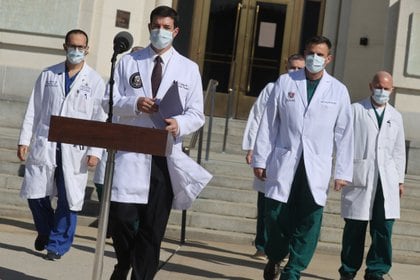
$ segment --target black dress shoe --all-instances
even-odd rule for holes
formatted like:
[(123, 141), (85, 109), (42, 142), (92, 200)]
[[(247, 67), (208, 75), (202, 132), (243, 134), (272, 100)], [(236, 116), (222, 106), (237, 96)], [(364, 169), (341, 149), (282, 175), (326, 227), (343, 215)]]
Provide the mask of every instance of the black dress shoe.
[(50, 251), (48, 251), (46, 255), (45, 254), (43, 258), (46, 260), (48, 260), (52, 261), (57, 260), (61, 258), (61, 255), (57, 253)]
[(340, 280), (354, 280), (354, 276), (352, 275), (346, 274), (348, 275), (342, 275), (340, 276)]
[(45, 235), (38, 235), (36, 239), (34, 244), (35, 250), (39, 251), (43, 251), (49, 240), (49, 237)]
[(114, 270), (110, 278), (110, 280), (126, 280), (129, 272), (129, 269), (122, 269), (117, 266), (119, 265), (115, 265), (114, 268)]
[(264, 269), (264, 280), (275, 280), (279, 278), (281, 269), (280, 268), (280, 262), (274, 262), (269, 260), (267, 264)]
[(383, 280), (385, 279), (381, 276), (374, 275), (370, 274), (366, 274), (364, 277), (365, 280)]

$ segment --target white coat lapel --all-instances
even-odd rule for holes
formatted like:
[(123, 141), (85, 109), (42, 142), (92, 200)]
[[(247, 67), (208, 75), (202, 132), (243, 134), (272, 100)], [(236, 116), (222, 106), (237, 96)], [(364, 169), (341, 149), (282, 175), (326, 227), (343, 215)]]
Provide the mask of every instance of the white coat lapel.
[(152, 77), (148, 74), (152, 72), (152, 70), (148, 68), (150, 67), (149, 63), (147, 63), (148, 56), (151, 51), (147, 50), (149, 49), (144, 49), (144, 51), (141, 51), (138, 58), (137, 63), (138, 72), (139, 72), (143, 87), (144, 94), (147, 98), (148, 97), (152, 98), (151, 78)]
[(296, 81), (296, 86), (298, 89), (298, 94), (305, 108), (306, 108), (308, 104), (307, 99), (307, 90), (306, 83), (305, 70), (302, 70), (302, 76), (299, 76), (298, 79), (294, 80)]
[(74, 94), (74, 91), (76, 91), (79, 89), (82, 82), (82, 81), (86, 81), (86, 78), (85, 78), (87, 70), (87, 65), (88, 64), (84, 63), (83, 67), (77, 75), (73, 83), (70, 88), (68, 95), (73, 94)]
[(364, 106), (368, 109), (368, 115), (370, 119), (373, 123), (376, 129), (379, 130), (379, 128), (378, 121), (376, 116), (374, 107), (372, 105), (370, 98), (366, 98), (364, 102)]
[(314, 92), (310, 103), (309, 106), (315, 106), (310, 104), (317, 104), (317, 102), (319, 99), (323, 99), (324, 93), (331, 87), (332, 79), (330, 75), (324, 70), (323, 76), (322, 77), (317, 87)]
[(63, 98), (65, 95), (65, 77), (66, 73), (65, 75), (66, 67), (64, 62), (62, 65), (62, 69), (63, 69), (60, 75), (58, 75), (58, 80), (61, 91)]

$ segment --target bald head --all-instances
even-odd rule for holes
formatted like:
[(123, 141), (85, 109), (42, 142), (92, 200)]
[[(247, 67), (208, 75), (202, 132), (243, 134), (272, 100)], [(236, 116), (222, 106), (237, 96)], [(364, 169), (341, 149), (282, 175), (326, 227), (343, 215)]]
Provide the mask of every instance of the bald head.
[(393, 88), (393, 79), (390, 73), (389, 73), (385, 71), (378, 71), (374, 76), (372, 80), (372, 84), (380, 83), (381, 82), (385, 82), (390, 83), (391, 88)]
[(383, 106), (387, 103), (389, 99), (389, 95), (392, 93), (393, 89), (393, 79), (390, 73), (389, 73), (385, 71), (378, 71), (374, 76), (371, 83), (369, 85), (370, 88), (372, 93), (372, 98), (375, 104), (379, 106)]

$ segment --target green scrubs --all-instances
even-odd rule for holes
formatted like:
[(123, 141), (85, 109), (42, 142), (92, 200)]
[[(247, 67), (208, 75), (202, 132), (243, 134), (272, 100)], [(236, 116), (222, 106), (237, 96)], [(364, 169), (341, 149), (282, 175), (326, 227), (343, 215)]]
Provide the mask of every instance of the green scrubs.
[[(384, 204), (384, 200), (381, 183), (379, 180), (374, 201), (372, 219), (370, 222), (370, 234), (372, 241), (366, 259), (366, 269), (365, 274), (379, 277), (388, 273), (392, 264), (392, 247), (391, 242), (394, 219), (385, 219)], [(361, 266), (363, 261), (364, 248), (366, 232), (368, 221), (345, 219), (345, 225), (343, 233), (341, 260), (342, 265), (339, 270), (340, 275), (346, 275), (354, 277)]]
[[(365, 275), (370, 275), (374, 277), (379, 278), (388, 273), (392, 264), (392, 246), (391, 242), (394, 219), (385, 219), (384, 200), (381, 181), (379, 177), (372, 210), (372, 219), (370, 222), (370, 234), (372, 241), (366, 259), (366, 267)], [(355, 220), (351, 219), (345, 219), (345, 226), (343, 232), (341, 259), (342, 264), (339, 270), (341, 276), (354, 277), (361, 266), (363, 261), (365, 239), (368, 221)], [(381, 127), (385, 110), (380, 114), (374, 109), (379, 128)]]
[(289, 253), (289, 260), (282, 272), (280, 279), (300, 279), (300, 274), (309, 264), (315, 251), (319, 237), (322, 219), (323, 207), (316, 204), (313, 197), (309, 186), (302, 156), (292, 184), (291, 192), (287, 203), (283, 203), (272, 199), (266, 198), (266, 218), (267, 242), (265, 248), (266, 253), (270, 261), (279, 262)]

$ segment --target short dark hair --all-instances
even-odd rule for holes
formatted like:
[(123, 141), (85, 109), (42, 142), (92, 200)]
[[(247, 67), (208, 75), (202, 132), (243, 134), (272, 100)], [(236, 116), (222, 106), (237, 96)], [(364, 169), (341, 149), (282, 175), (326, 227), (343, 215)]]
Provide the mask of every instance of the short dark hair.
[(150, 23), (152, 23), (154, 18), (158, 16), (161, 17), (169, 17), (173, 19), (174, 21), (174, 28), (178, 27), (178, 23), (179, 19), (178, 14), (173, 8), (166, 6), (158, 6), (151, 12), (150, 17)]
[(329, 39), (326, 37), (319, 35), (321, 36), (314, 36), (309, 39), (306, 43), (305, 47), (307, 48), (311, 45), (316, 44), (314, 45), (325, 44), (327, 45), (329, 50), (331, 50), (332, 45)]
[(305, 60), (304, 56), (300, 54), (296, 53), (297, 54), (293, 54), (289, 56), (287, 61), (288, 63), (289, 65), (291, 61), (298, 60)]
[(71, 30), (66, 34), (65, 39), (65, 43), (67, 44), (69, 40), (69, 37), (74, 34), (81, 34), (85, 36), (86, 40), (86, 46), (88, 46), (88, 35), (83, 30), (79, 29), (74, 29), (72, 30)]

